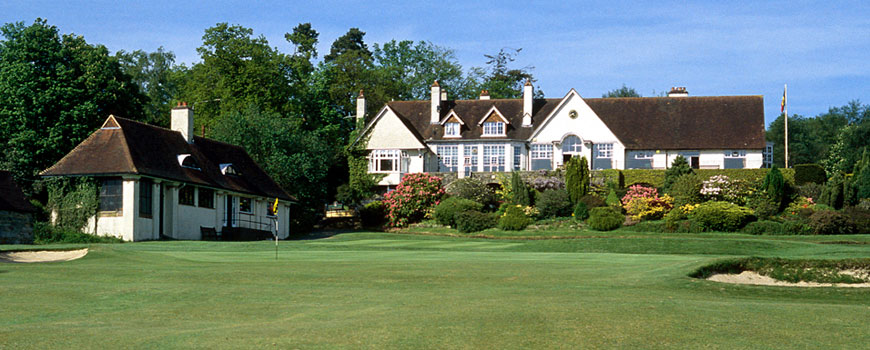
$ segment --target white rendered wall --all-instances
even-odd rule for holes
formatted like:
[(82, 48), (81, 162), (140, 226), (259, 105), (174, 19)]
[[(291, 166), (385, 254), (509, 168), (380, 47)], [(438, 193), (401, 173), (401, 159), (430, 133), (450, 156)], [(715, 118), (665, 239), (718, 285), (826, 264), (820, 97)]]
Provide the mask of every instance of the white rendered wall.
[(382, 115), (375, 121), (367, 135), (368, 141), (365, 148), (369, 150), (380, 149), (421, 149), (425, 147), (414, 135), (400, 119), (388, 107), (382, 111)]

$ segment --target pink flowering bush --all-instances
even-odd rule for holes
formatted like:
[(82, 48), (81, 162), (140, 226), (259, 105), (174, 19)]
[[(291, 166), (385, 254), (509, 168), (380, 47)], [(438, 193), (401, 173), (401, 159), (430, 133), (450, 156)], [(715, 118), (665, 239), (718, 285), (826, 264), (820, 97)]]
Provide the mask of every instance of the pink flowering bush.
[(629, 190), (622, 199), (623, 207), (627, 213), (635, 220), (652, 220), (661, 219), (669, 211), (673, 208), (673, 198), (668, 195), (660, 196), (655, 188), (646, 187), (639, 185), (634, 185), (629, 188)]
[(411, 223), (420, 221), (435, 205), (439, 204), (440, 200), (445, 194), (440, 178), (424, 173), (411, 173), (405, 175), (396, 189), (388, 193), (384, 196), (384, 200), (387, 210), (387, 218), (390, 226), (395, 227), (404, 227)]

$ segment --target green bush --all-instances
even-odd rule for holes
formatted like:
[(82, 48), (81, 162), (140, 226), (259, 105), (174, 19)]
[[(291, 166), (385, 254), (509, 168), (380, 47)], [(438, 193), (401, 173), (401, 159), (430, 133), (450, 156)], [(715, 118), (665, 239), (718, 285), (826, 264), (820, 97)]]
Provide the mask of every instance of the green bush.
[(625, 218), (620, 212), (613, 208), (609, 207), (599, 207), (590, 209), (590, 216), (587, 222), (591, 229), (602, 231), (610, 231), (619, 228), (625, 220)]
[(694, 172), (690, 165), (688, 163), (686, 159), (682, 155), (678, 155), (674, 160), (670, 166), (665, 172), (664, 182), (662, 186), (663, 191), (667, 193), (670, 189), (670, 188), (679, 177), (689, 174), (693, 174)]
[[(718, 175), (723, 175), (727, 176), (732, 180), (744, 181), (748, 183), (761, 183), (769, 170), (765, 168), (755, 168), (751, 169), (694, 169), (694, 173), (701, 178), (706, 179)], [(626, 186), (637, 184), (648, 184), (654, 187), (661, 188), (664, 184), (666, 170), (656, 169), (627, 169), (622, 171), (625, 180), (624, 182)], [(789, 168), (787, 169), (779, 169), (786, 183), (794, 183), (794, 169)]]
[(841, 173), (835, 173), (827, 182), (819, 199), (818, 203), (827, 205), (836, 209), (839, 209), (843, 207), (844, 199), (844, 185), (845, 181)]
[(456, 229), (461, 232), (466, 233), (476, 232), (495, 227), (496, 223), (496, 217), (492, 214), (477, 212), (479, 211), (464, 211), (456, 214), (455, 217)]
[(605, 204), (606, 202), (607, 206), (618, 208), (622, 208), (622, 204), (620, 200), (620, 197), (614, 189), (611, 189), (608, 194), (607, 198), (605, 200)]
[(812, 229), (814, 234), (823, 235), (846, 234), (850, 234), (855, 233), (855, 228), (847, 215), (835, 211), (827, 210), (821, 210), (813, 213), (810, 217), (809, 227)]
[(124, 241), (114, 236), (99, 236), (83, 233), (74, 229), (54, 226), (44, 222), (35, 222), (33, 228), (34, 244), (67, 243), (120, 243)]
[(800, 220), (787, 220), (783, 222), (783, 230), (785, 234), (800, 235), (809, 235), (813, 234), (813, 229), (808, 225), (804, 222)]
[(741, 232), (749, 234), (758, 235), (780, 235), (785, 233), (784, 229), (783, 224), (775, 221), (763, 220), (761, 221), (751, 222), (741, 229)]
[(498, 220), (498, 228), (509, 231), (521, 231), (531, 224), (534, 221), (525, 214), (522, 208), (514, 205), (507, 208), (505, 212)]
[(529, 188), (523, 180), (518, 171), (513, 171), (511, 179), (511, 199), (513, 203), (525, 206), (531, 205), (531, 201), (529, 192)]
[(580, 202), (584, 203), (588, 209), (589, 208), (602, 207), (607, 206), (605, 199), (595, 194), (588, 194), (580, 198)]
[(477, 178), (467, 177), (466, 178), (458, 179), (452, 182), (446, 186), (445, 190), (449, 195), (474, 201), (481, 204), (486, 208), (493, 208), (491, 210), (495, 208), (496, 199), (496, 195), (494, 190), (486, 185), (485, 183)]
[(568, 216), (571, 214), (572, 208), (571, 202), (567, 191), (563, 189), (557, 189), (555, 190), (548, 190), (541, 193), (535, 200), (536, 202), (536, 206), (540, 212), (542, 218), (546, 218)]
[(686, 174), (678, 177), (674, 182), (667, 193), (674, 198), (674, 206), (680, 206), (688, 204), (694, 204), (701, 203), (703, 199), (701, 194), (701, 190), (703, 186), (703, 180), (698, 176), (694, 174)]
[(706, 230), (713, 231), (718, 231), (733, 232), (739, 229), (754, 219), (754, 214), (752, 210), (729, 202), (719, 201), (703, 202), (689, 214), (689, 218), (697, 223)]
[(785, 182), (782, 174), (774, 164), (769, 172), (765, 176), (760, 188), (761, 193), (762, 192), (772, 201), (778, 206), (780, 206), (784, 197), (785, 191)]
[(815, 183), (810, 182), (796, 187), (797, 194), (803, 197), (811, 198), (815, 201), (818, 201), (820, 198), (825, 186)]
[(809, 183), (822, 184), (826, 183), (827, 177), (825, 170), (821, 165), (812, 163), (814, 164), (799, 164), (794, 166), (794, 183), (799, 186)]
[(753, 210), (756, 216), (760, 219), (764, 219), (772, 217), (776, 215), (780, 212), (780, 205), (772, 200), (766, 196), (762, 195), (753, 195), (749, 200), (747, 206)]
[(582, 221), (586, 220), (589, 216), (589, 211), (588, 207), (585, 202), (580, 201), (582, 202), (578, 202), (576, 206), (574, 207), (573, 214), (574, 219), (578, 221)]
[(856, 206), (850, 207), (844, 208), (842, 212), (849, 217), (849, 221), (851, 222), (852, 226), (856, 228), (856, 234), (870, 234), (870, 210), (862, 208)]
[(681, 207), (676, 206), (665, 215), (664, 216), (664, 222), (668, 229), (672, 231), (676, 229), (679, 223), (688, 219), (688, 213)]
[(457, 197), (449, 197), (436, 205), (432, 214), (435, 220), (441, 225), (455, 227), (455, 215), (460, 212), (469, 211), (481, 211), (483, 206), (481, 204), (468, 199)]
[(566, 165), (566, 169), (565, 180), (567, 189), (572, 203), (577, 203), (581, 197), (585, 196), (589, 192), (590, 186), (590, 178), (587, 160), (585, 156), (579, 158), (575, 157), (571, 158)]
[(363, 227), (378, 227), (384, 225), (387, 221), (387, 208), (383, 201), (373, 201), (360, 208), (359, 211), (360, 220)]

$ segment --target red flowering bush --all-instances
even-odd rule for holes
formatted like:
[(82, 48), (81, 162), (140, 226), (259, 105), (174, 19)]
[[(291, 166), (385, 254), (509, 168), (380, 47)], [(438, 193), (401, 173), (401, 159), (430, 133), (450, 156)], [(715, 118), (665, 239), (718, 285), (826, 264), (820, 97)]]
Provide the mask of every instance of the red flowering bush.
[(411, 173), (405, 175), (396, 189), (386, 194), (384, 198), (384, 202), (387, 208), (387, 218), (391, 227), (401, 227), (406, 226), (411, 223), (420, 221), (431, 208), (438, 204), (445, 193), (440, 178), (424, 173)]

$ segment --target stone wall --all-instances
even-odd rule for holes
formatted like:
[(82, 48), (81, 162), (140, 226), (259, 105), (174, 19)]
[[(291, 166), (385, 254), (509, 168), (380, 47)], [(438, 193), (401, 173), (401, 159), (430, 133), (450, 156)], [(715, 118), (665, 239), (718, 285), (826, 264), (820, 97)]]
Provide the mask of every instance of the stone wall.
[(30, 213), (23, 213), (8, 211), (0, 211), (0, 244), (24, 244), (33, 242), (33, 215)]

